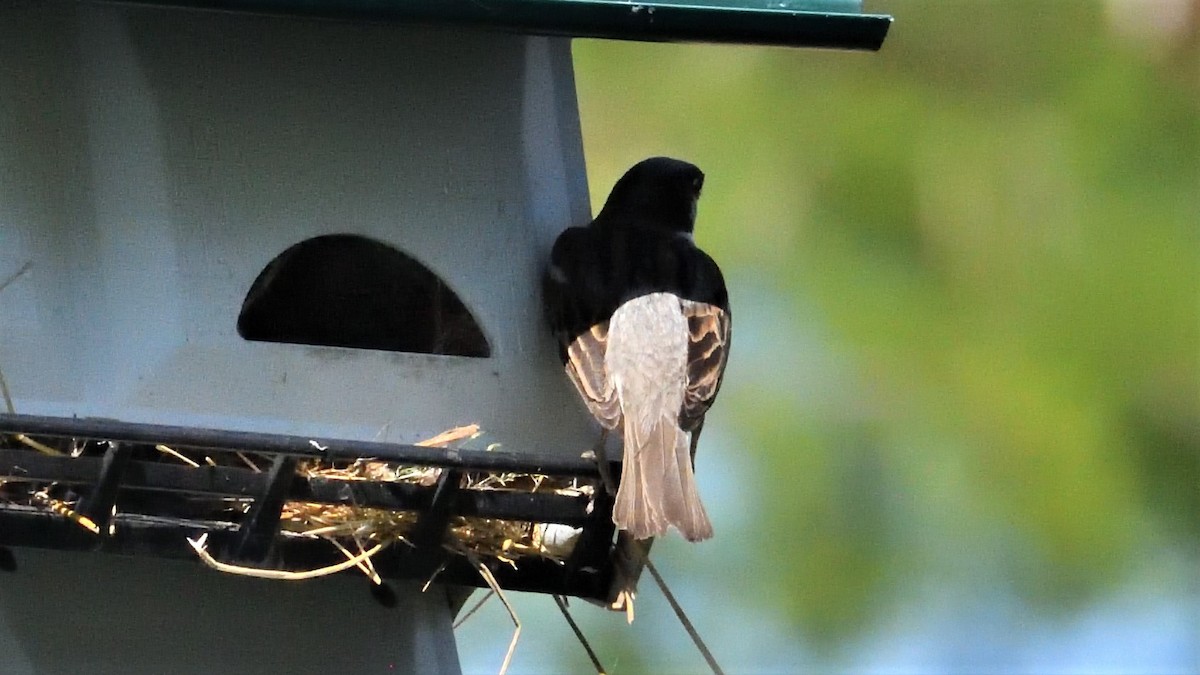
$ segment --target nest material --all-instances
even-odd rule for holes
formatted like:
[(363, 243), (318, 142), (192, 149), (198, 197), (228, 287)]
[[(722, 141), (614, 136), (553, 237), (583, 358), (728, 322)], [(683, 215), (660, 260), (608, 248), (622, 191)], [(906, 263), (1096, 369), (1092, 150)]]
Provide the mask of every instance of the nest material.
[[(445, 546), (460, 554), (472, 553), (483, 559), (492, 559), (514, 565), (520, 557), (533, 556), (560, 562), (568, 555), (574, 538), (556, 536), (564, 525), (455, 516), (450, 522)], [(295, 502), (286, 502), (283, 509), (280, 528), (299, 534), (348, 538), (357, 542), (388, 543), (408, 543), (406, 537), (418, 519), (414, 512), (350, 506)], [(430, 486), (436, 484), (442, 473), (441, 468), (397, 465), (371, 460), (359, 460), (344, 467), (335, 467), (319, 462), (307, 462), (297, 469), (303, 475), (335, 480), (365, 480), (406, 483)], [(499, 490), (519, 492), (549, 492), (571, 496), (592, 495), (592, 486), (538, 474), (492, 473), (467, 472), (459, 488), (469, 490)], [(470, 425), (449, 430), (417, 444), (428, 447), (448, 447), (480, 436), (478, 425)]]

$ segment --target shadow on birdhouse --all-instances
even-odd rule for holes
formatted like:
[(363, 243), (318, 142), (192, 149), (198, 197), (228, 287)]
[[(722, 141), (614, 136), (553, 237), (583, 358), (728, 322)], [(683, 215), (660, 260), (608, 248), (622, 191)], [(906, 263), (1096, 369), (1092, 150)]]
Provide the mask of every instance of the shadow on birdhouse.
[(491, 350), (476, 320), (451, 288), (443, 280), (411, 256), (383, 243), (357, 235), (333, 234), (311, 238), (295, 244), (274, 258), (260, 273), (249, 290), (238, 317), (237, 331), (246, 340), (471, 357), (489, 357)]

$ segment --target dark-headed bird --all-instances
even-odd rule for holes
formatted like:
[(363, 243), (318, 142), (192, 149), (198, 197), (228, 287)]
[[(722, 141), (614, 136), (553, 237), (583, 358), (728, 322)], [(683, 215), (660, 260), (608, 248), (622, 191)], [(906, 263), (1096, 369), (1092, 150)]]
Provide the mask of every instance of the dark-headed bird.
[(557, 338), (565, 370), (591, 413), (605, 431), (623, 429), (624, 459), (613, 514), (614, 523), (638, 540), (662, 535), (673, 525), (689, 542), (711, 538), (713, 530), (698, 493), (692, 468), (696, 446), (706, 413), (716, 397), (726, 365), (731, 331), (731, 315), (725, 282), (717, 263), (694, 244), (692, 233), (704, 175), (694, 164), (659, 156), (637, 163), (617, 182), (602, 210), (588, 226), (567, 228), (556, 240), (544, 280), (544, 299), (548, 321)]

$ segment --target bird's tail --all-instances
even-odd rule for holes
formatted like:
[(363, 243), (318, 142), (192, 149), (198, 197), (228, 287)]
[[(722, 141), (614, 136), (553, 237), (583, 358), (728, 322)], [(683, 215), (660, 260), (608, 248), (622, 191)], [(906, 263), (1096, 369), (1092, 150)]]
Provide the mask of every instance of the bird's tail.
[(670, 525), (675, 526), (686, 539), (694, 542), (711, 538), (714, 530), (698, 495), (691, 459), (691, 433), (682, 430), (674, 417), (663, 415), (643, 419), (626, 409), (624, 424), (624, 458), (621, 479), (612, 516), (616, 525), (638, 539), (664, 535)]

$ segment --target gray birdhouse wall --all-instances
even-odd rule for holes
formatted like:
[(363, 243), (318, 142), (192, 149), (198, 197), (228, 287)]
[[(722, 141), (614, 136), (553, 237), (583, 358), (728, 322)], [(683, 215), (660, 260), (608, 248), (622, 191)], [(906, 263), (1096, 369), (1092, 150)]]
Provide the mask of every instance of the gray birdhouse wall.
[[(565, 40), (417, 27), (400, 27), (145, 8), (38, 3), (6, 7), (0, 25), (0, 88), (6, 105), (0, 108), (0, 279), (30, 262), (28, 272), (0, 295), (0, 361), (20, 413), (111, 417), (123, 420), (408, 443), (474, 421), (507, 449), (576, 452), (586, 444), (586, 424), (558, 369), (540, 317), (537, 284), (540, 260), (559, 229), (587, 219), (588, 209), (568, 44)], [(438, 291), (461, 300), (486, 341), (485, 358), (311, 345), (246, 340), (238, 332), (238, 317), (253, 285), (275, 257), (313, 237), (353, 234), (412, 258), (445, 284)], [(262, 279), (291, 275), (281, 309), (259, 311), (259, 324), (352, 335), (377, 323), (394, 334), (424, 331), (445, 318), (422, 313), (415, 280), (352, 247), (302, 257), (301, 269), (286, 270), (286, 255)], [(456, 349), (454, 334), (433, 350)], [(346, 288), (327, 295), (321, 290), (340, 281)], [(384, 275), (382, 290), (369, 285), (373, 275)]]
[[(588, 422), (560, 370), (539, 312), (539, 264), (559, 229), (587, 220), (588, 203), (567, 39), (63, 1), (0, 4), (0, 278), (26, 271), (0, 292), (0, 362), (19, 414), (84, 417), (364, 440), (416, 441), (461, 424), (477, 423), (507, 450), (577, 453), (590, 443)], [(294, 587), (225, 578), (187, 563), (40, 552), (0, 586), (0, 670), (7, 672), (214, 672), (211, 650), (229, 648), (220, 664), (284, 672), (329, 672), (336, 666), (311, 654), (358, 654), (338, 672), (391, 662), (401, 672), (456, 672), (448, 607), (405, 586), (396, 611), (371, 611), (372, 631), (345, 631), (359, 603), (370, 603), (360, 579), (337, 578)], [(120, 605), (103, 637), (148, 627), (136, 617), (153, 617), (169, 634), (150, 652), (129, 639), (55, 641), (52, 605), (40, 600), (53, 588), (91, 590), (59, 599), (86, 612)], [(382, 313), (388, 326), (418, 342), (429, 332), (406, 324), (436, 320), (455, 326), (450, 338), (432, 338), (426, 351), (487, 353), (482, 357), (336, 346), (339, 321), (350, 335)], [(269, 341), (279, 325), (315, 332), (325, 346)], [(273, 287), (284, 298), (271, 310), (258, 305)], [(485, 343), (473, 341), (461, 307), (472, 317)], [(326, 281), (343, 283), (337, 294), (319, 295)]]

